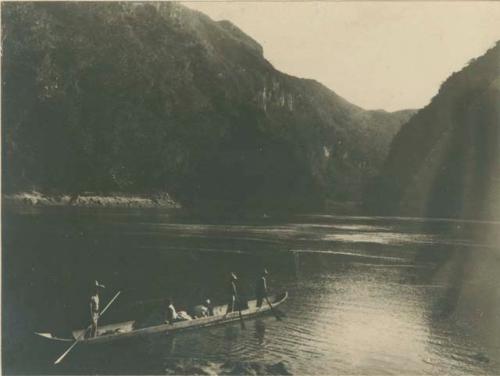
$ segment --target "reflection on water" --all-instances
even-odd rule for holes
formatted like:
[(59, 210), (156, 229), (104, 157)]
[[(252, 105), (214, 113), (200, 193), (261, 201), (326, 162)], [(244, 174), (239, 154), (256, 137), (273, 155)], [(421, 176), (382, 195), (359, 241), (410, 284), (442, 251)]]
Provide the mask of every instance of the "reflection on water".
[(323, 240), (332, 241), (363, 243), (392, 244), (423, 243), (432, 243), (434, 238), (433, 236), (421, 234), (408, 234), (385, 232), (368, 232), (366, 233), (355, 233), (333, 234), (323, 237)]
[[(8, 217), (4, 224), (4, 280), (3, 323), (4, 369), (10, 373), (96, 373), (145, 374), (200, 373), (399, 374), (498, 374), (500, 357), (498, 267), (500, 262), (498, 245), (490, 232), (498, 231), (500, 224), (491, 223), (313, 216), (242, 223), (196, 223), (188, 219), (178, 220), (166, 213), (155, 211), (69, 211), (50, 212)], [(104, 280), (109, 289), (102, 298), (107, 300), (117, 288), (124, 292), (104, 321), (128, 319), (160, 309), (156, 302), (171, 294), (179, 308), (189, 307), (209, 297), (216, 302), (225, 302), (226, 276), (229, 271), (239, 272), (242, 294), (251, 297), (256, 274), (265, 264), (271, 272), (269, 283), (274, 291), (288, 290), (290, 298), (283, 307), (287, 317), (281, 322), (271, 316), (250, 320), (243, 331), (239, 323), (189, 332), (175, 336), (161, 335), (110, 345), (82, 347), (72, 353), (59, 369), (50, 364), (65, 348), (33, 337), (32, 331), (56, 329), (61, 331), (85, 325), (87, 317), (88, 280)]]
[(258, 318), (259, 319), (255, 319), (255, 337), (260, 345), (262, 345), (264, 343), (266, 328), (265, 323), (262, 319)]

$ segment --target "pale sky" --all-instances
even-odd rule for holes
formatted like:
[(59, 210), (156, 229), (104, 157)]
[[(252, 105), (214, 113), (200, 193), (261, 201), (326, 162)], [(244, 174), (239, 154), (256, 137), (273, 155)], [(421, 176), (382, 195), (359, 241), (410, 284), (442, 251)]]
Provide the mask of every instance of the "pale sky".
[(424, 107), (437, 92), (440, 85), (452, 72), (459, 70), (472, 58), (480, 56), (500, 38), (500, 2), (217, 2), (208, 1), (204, 2), (182, 2), (188, 7), (199, 10), (216, 20), (228, 19), (263, 46), (265, 56), (278, 70), (300, 77), (316, 79), (351, 102), (367, 109), (384, 109), (390, 111), (408, 108)]

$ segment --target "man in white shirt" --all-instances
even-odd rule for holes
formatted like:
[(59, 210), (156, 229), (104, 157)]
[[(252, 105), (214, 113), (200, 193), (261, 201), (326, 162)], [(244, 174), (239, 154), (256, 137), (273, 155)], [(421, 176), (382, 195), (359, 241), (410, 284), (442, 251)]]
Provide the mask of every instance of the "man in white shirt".
[(179, 319), (179, 317), (173, 304), (172, 299), (167, 299), (166, 306), (167, 304), (166, 320), (164, 320), (168, 323), (173, 324), (173, 322)]
[(98, 320), (100, 315), (100, 304), (99, 293), (101, 288), (105, 288), (105, 286), (100, 284), (96, 279), (95, 284), (95, 289), (93, 294), (90, 299), (90, 306), (91, 326), (90, 337), (97, 337)]

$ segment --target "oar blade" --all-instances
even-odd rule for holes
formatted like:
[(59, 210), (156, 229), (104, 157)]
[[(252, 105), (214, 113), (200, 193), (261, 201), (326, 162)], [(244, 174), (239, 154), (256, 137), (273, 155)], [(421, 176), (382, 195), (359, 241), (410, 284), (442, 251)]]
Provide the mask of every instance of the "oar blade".
[(77, 345), (79, 341), (75, 341), (54, 363), (55, 364), (59, 364), (73, 348)]
[(277, 308), (275, 308), (273, 307), (275, 311), (282, 319), (287, 317), (287, 314), (281, 310)]
[(271, 311), (275, 317), (277, 321), (282, 321), (282, 318), (277, 311), (272, 305), (267, 296), (266, 295), (265, 299), (269, 306)]
[(241, 311), (241, 309), (239, 309), (239, 315), (241, 327), (244, 331), (246, 328), (245, 324)]

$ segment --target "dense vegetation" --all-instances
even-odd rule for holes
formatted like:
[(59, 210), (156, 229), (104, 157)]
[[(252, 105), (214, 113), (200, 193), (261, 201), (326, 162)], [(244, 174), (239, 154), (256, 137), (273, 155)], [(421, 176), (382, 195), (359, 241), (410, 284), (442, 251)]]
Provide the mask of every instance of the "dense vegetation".
[(500, 219), (500, 42), (484, 55), (470, 62), (468, 66), (447, 79), (429, 105), (417, 113), (400, 131), (394, 139), (382, 174), (368, 198), (370, 206), (380, 212), (410, 215), (471, 218), (493, 218)]
[(2, 75), (3, 185), (4, 191), (10, 192), (34, 189), (50, 193), (169, 192), (186, 205), (197, 205), (206, 202), (222, 202), (245, 206), (309, 207), (322, 204), (325, 199), (358, 200), (366, 178), (376, 175), (386, 155), (390, 139), (412, 112), (387, 113), (383, 111), (366, 111), (349, 103), (317, 82), (289, 76), (278, 71), (264, 58), (261, 46), (228, 21), (215, 22), (202, 14), (173, 3), (6, 3), (2, 5), (3, 45)]

